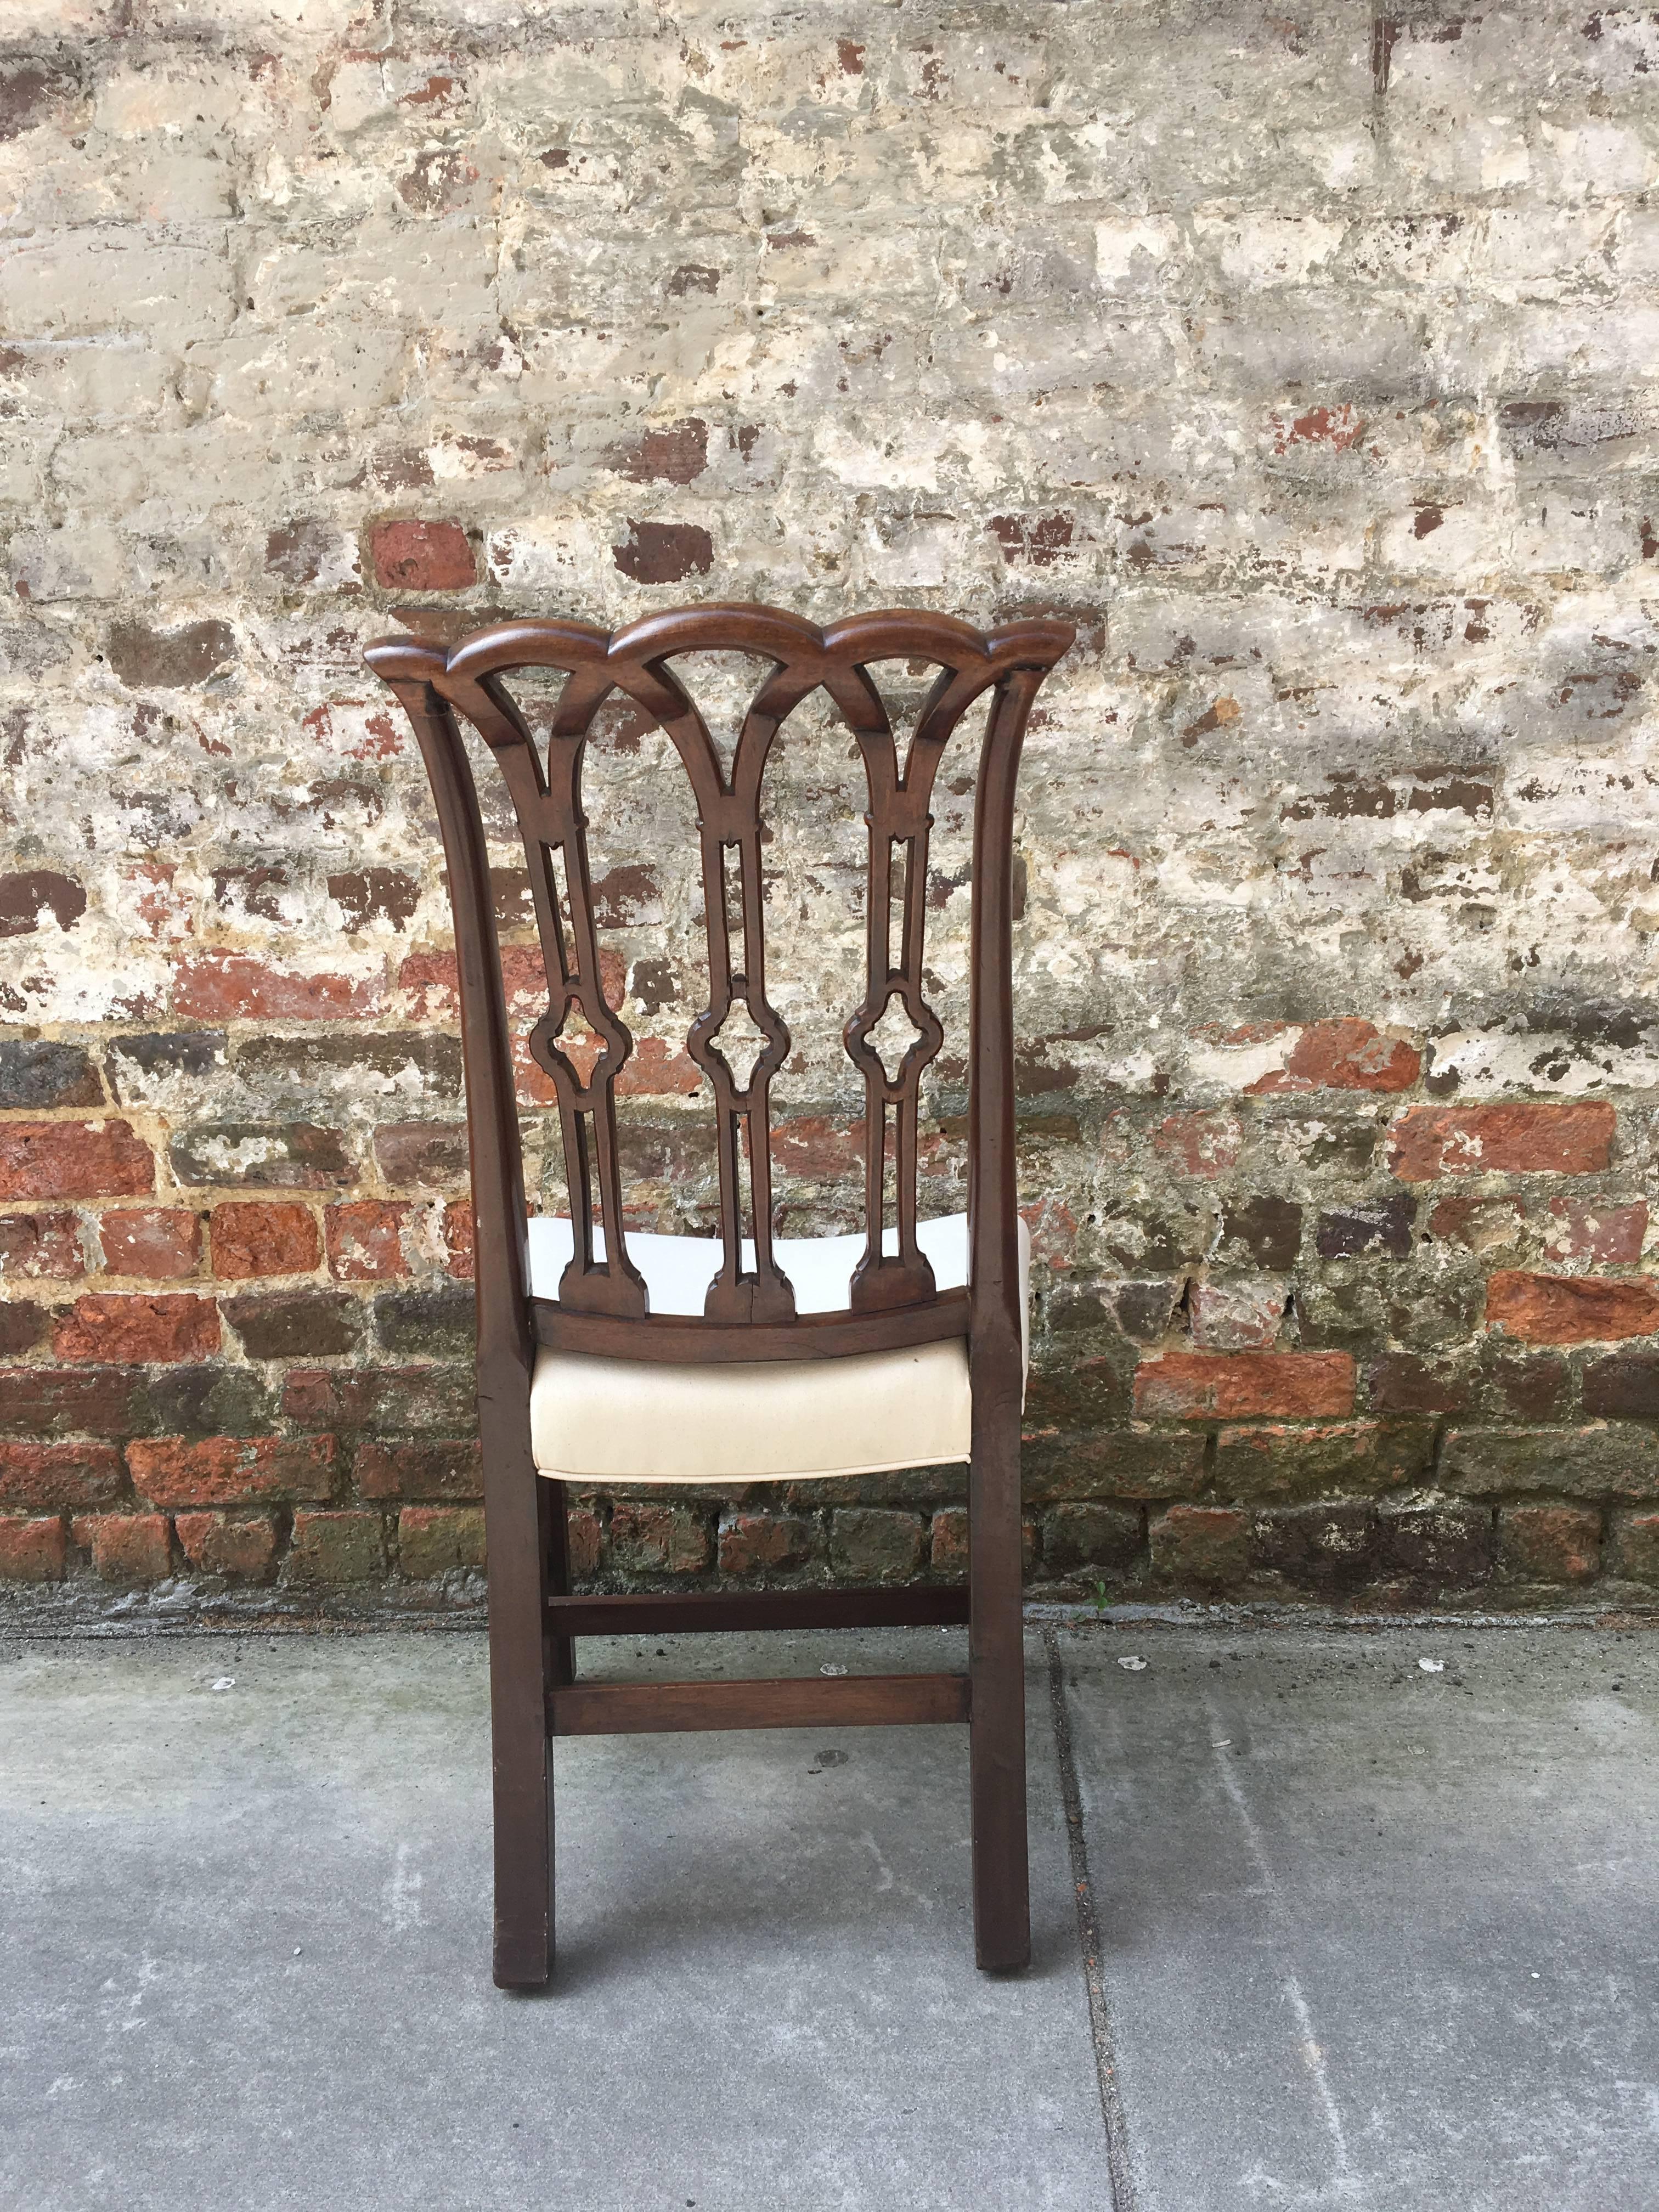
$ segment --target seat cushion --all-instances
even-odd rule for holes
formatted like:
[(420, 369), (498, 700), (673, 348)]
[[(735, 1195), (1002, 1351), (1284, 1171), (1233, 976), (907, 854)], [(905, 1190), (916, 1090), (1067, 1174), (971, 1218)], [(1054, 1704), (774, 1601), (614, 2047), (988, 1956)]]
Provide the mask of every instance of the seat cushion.
[[(629, 1483), (688, 1483), (819, 1478), (966, 1461), (969, 1457), (971, 1406), (966, 1341), (959, 1339), (890, 1351), (820, 1359), (698, 1365), (631, 1361), (542, 1349), (537, 1358), (531, 1401), (532, 1445), (538, 1470), (551, 1478)], [(627, 1250), (647, 1284), (653, 1312), (698, 1315), (721, 1259), (717, 1239), (629, 1234)], [(779, 1239), (775, 1249), (803, 1314), (846, 1310), (864, 1238)], [(963, 1213), (919, 1224), (918, 1239), (941, 1290), (964, 1285), (968, 1271), (967, 1217)], [(551, 1299), (574, 1248), (569, 1221), (539, 1218), (529, 1224), (532, 1294)], [(1030, 1238), (1020, 1224), (1021, 1312), (1028, 1304)]]

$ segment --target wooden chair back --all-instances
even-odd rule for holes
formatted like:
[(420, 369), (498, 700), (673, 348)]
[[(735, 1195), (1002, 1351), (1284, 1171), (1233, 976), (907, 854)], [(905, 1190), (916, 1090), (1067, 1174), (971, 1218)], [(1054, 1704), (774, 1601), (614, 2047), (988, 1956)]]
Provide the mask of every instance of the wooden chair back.
[[(1019, 1282), (1013, 1151), (1011, 923), (1015, 783), (1023, 735), (1040, 682), (1073, 641), (1072, 626), (1049, 618), (1016, 621), (987, 634), (948, 616), (902, 610), (862, 615), (821, 629), (788, 612), (757, 605), (714, 605), (656, 613), (612, 634), (574, 621), (525, 619), (484, 628), (449, 649), (405, 637), (371, 645), (365, 658), (399, 696), (420, 744), (437, 805), (454, 915), (476, 1213), (481, 1367), (495, 1345), (520, 1365), (532, 1340), (568, 1350), (678, 1361), (799, 1358), (874, 1350), (960, 1335), (1018, 1341)], [(616, 692), (659, 723), (682, 763), (696, 805), (709, 988), (686, 1045), (713, 1091), (722, 1256), (701, 1316), (656, 1315), (627, 1247), (615, 1097), (634, 1040), (603, 989), (581, 785), (585, 754), (599, 708)], [(819, 688), (854, 732), (868, 797), (867, 924), (863, 994), (842, 1038), (864, 1084), (865, 1249), (842, 1315), (801, 1315), (774, 1245), (770, 1093), (792, 1040), (769, 994), (762, 872), (763, 778), (779, 727)], [(939, 761), (965, 713), (990, 692), (975, 784), (968, 1054), (969, 1287), (940, 1292), (916, 1237), (920, 1084), (945, 1035), (923, 989), (930, 806)], [(529, 1297), (523, 1175), (511, 1049), (483, 816), (458, 714), (477, 732), (504, 776), (524, 848), (550, 997), (529, 1049), (556, 1087), (574, 1243), (555, 1301)], [(744, 715), (727, 763), (674, 666), (678, 656), (723, 651), (759, 657), (769, 665)], [(938, 667), (903, 757), (871, 665), (896, 658)], [(526, 668), (565, 671), (544, 758), (506, 680)], [(720, 1045), (725, 1024), (744, 1010), (762, 1043), (743, 1076)], [(872, 1039), (892, 1006), (908, 1020), (911, 1042), (893, 1068)], [(598, 1050), (585, 1071), (567, 1047), (579, 1027)]]

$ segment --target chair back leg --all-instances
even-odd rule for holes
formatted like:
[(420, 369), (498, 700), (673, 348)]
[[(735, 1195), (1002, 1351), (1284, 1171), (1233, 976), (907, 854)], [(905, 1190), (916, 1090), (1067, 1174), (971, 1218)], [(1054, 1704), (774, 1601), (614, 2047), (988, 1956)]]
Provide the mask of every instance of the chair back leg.
[(982, 1970), (1004, 1971), (1025, 1967), (1030, 1957), (1022, 1572), (1019, 1398), (1016, 1389), (975, 1394), (969, 1486), (969, 1721), (973, 1905), (976, 1960)]
[(485, 1400), (480, 1407), (489, 1548), (489, 1601), (495, 1874), (494, 1981), (505, 1989), (539, 1987), (550, 1978), (554, 1949), (553, 1842), (553, 1771), (546, 1723), (548, 1675), (552, 1659), (545, 1629), (550, 1555), (564, 1558), (563, 1499), (549, 1498), (532, 1462), (526, 1405), (507, 1409)]

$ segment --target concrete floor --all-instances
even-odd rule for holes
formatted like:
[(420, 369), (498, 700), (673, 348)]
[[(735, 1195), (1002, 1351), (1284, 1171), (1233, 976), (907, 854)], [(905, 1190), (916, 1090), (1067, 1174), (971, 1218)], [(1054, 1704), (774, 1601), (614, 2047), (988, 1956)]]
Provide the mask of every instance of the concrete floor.
[[(1614, 2212), (1659, 2206), (1659, 1638), (1580, 1629), (1232, 1630), (1154, 1626), (1035, 1629), (1030, 1637), (1036, 1967), (1024, 1978), (988, 1981), (970, 1965), (963, 1735), (933, 1729), (594, 1741), (560, 1747), (562, 1967), (551, 1995), (509, 1999), (489, 1987), (484, 1653), (471, 1633), (0, 1641), (0, 2207), (439, 2211), (535, 2203), (563, 2212), (1232, 2212), (1232, 2207), (1364, 2207), (1364, 2212)], [(837, 1638), (706, 1639), (593, 1651), (596, 1674), (951, 1664), (958, 1635), (918, 1632)]]

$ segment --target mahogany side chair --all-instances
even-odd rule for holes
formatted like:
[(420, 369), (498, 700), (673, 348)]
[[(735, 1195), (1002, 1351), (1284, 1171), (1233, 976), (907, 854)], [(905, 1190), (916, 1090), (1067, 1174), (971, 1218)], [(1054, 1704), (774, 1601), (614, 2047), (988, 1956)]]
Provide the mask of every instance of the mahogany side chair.
[[(1015, 775), (1034, 696), (1074, 635), (1062, 621), (1019, 619), (986, 634), (950, 617), (902, 610), (857, 616), (824, 629), (763, 605), (711, 605), (653, 614), (615, 633), (560, 618), (506, 621), (446, 648), (406, 637), (372, 644), (365, 658), (398, 696), (421, 747), (437, 810), (454, 919), (477, 1249), (477, 1380), (487, 1534), (495, 1827), (495, 1981), (508, 1989), (544, 1984), (553, 1966), (553, 1738), (682, 1729), (966, 1722), (969, 1734), (973, 1911), (978, 1965), (1011, 1970), (1029, 1963), (1019, 1458), (1030, 1254), (1015, 1188), (1011, 931)], [(647, 1235), (625, 1229), (614, 1087), (634, 1042), (603, 991), (581, 789), (584, 752), (598, 709), (616, 692), (660, 726), (688, 776), (697, 814), (709, 986), (687, 1045), (713, 1096), (719, 1170), (720, 1238)], [(856, 740), (868, 790), (867, 946), (863, 995), (842, 1036), (864, 1085), (865, 1236), (793, 1240), (775, 1236), (769, 1091), (792, 1042), (767, 994), (762, 883), (763, 776), (780, 725), (819, 686)], [(567, 1546), (566, 1486), (780, 1481), (955, 1462), (969, 1465), (968, 1587), (573, 1595)], [(927, 849), (935, 771), (966, 709), (989, 693), (973, 786), (967, 1214), (918, 1218), (919, 1085), (944, 1034), (922, 992)], [(968, 1672), (605, 1685), (576, 1677), (575, 1639), (614, 1634), (967, 1622)], [(506, 781), (527, 863), (550, 1000), (528, 1048), (556, 1088), (571, 1217), (527, 1219), (520, 1130), (483, 814), (458, 715), (472, 726)], [(768, 664), (726, 762), (674, 665), (678, 655), (744, 653)], [(938, 667), (903, 759), (871, 665), (893, 659)], [(544, 757), (506, 679), (522, 670), (564, 671)], [(871, 1036), (896, 1002), (910, 1045), (891, 1072)], [(741, 1082), (720, 1034), (733, 1010), (738, 1030), (764, 1041)], [(587, 1070), (561, 1045), (573, 1012), (599, 1045)]]

